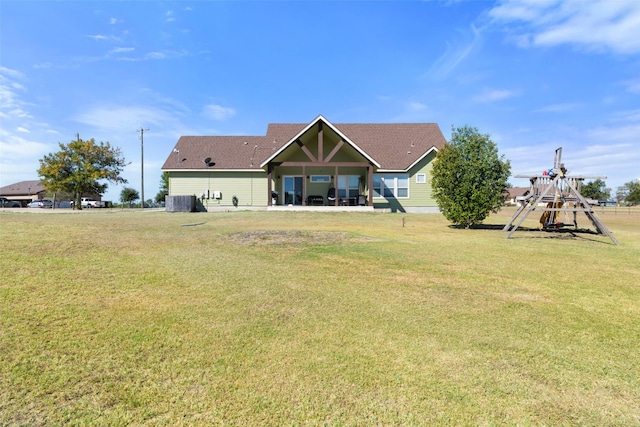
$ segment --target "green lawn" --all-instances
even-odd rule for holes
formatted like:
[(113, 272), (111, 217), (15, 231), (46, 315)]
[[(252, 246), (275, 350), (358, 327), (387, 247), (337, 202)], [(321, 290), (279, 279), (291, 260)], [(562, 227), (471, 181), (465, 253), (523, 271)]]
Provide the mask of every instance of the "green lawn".
[[(585, 233), (517, 232), (508, 240), (498, 224), (506, 224), (512, 209), (491, 217), (484, 228), (463, 230), (453, 228), (439, 215), (360, 213), (246, 212), (184, 214), (117, 210), (74, 213), (0, 213), (0, 425), (134, 425), (343, 426), (438, 425), (603, 426), (640, 425), (640, 210), (597, 211), (621, 244), (615, 247), (608, 238)], [(534, 217), (524, 225), (536, 226)]]

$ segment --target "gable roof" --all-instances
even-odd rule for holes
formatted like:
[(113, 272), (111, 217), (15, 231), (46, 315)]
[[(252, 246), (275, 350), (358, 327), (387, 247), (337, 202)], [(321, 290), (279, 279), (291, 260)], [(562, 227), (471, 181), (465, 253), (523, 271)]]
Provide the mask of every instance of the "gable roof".
[[(362, 155), (374, 164), (380, 171), (406, 171), (430, 153), (443, 147), (446, 141), (438, 125), (434, 123), (360, 123), (332, 124), (321, 116), (306, 124), (269, 124), (265, 136), (182, 136), (162, 167), (163, 170), (239, 170), (254, 171), (263, 170), (267, 163), (273, 159), (321, 120)], [(205, 162), (207, 158), (211, 159), (209, 163)]]
[(392, 171), (404, 171), (409, 169), (428, 154), (443, 147), (446, 141), (438, 125), (434, 123), (401, 123), (379, 124), (342, 124), (336, 125), (348, 138), (356, 143), (380, 164), (380, 169)]
[(510, 198), (514, 199), (518, 197), (526, 196), (529, 192), (531, 188), (529, 187), (512, 187), (510, 188), (506, 188), (505, 191), (507, 193), (507, 197)]
[(270, 161), (271, 161), (279, 154), (296, 141), (301, 136), (313, 127), (319, 122), (324, 123), (344, 140), (369, 161), (379, 168), (380, 164), (373, 159), (354, 142), (336, 127), (328, 121), (321, 115), (320, 115), (296, 134), (289, 139), (290, 140), (264, 161), (260, 166), (263, 167)]

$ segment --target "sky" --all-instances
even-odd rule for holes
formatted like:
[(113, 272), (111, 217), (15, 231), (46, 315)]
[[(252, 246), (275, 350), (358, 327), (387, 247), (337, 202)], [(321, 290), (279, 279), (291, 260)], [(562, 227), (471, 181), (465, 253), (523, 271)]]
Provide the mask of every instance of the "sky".
[[(332, 123), (365, 123), (436, 122), (449, 141), (453, 127), (470, 126), (491, 137), (515, 174), (537, 174), (552, 167), (556, 148), (563, 147), (562, 158), (571, 175), (606, 176), (605, 184), (613, 190), (627, 182), (640, 178), (640, 0), (358, 1), (62, 1), (0, 0), (0, 186), (38, 178), (39, 159), (79, 137), (118, 146), (128, 164), (122, 173), (128, 184), (110, 184), (103, 200), (118, 201), (124, 186), (140, 190), (143, 164), (145, 199), (154, 198), (159, 190), (161, 167), (181, 135), (265, 135), (268, 123), (309, 123), (321, 114)], [(528, 180), (511, 177), (512, 186), (528, 186)], [(144, 163), (141, 151), (140, 129), (144, 129)]]

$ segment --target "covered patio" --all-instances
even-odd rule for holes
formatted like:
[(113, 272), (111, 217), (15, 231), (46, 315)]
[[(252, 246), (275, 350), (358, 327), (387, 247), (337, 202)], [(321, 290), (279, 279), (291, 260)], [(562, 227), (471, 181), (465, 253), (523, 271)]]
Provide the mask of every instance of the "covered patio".
[(327, 125), (320, 118), (303, 129), (285, 145), (266, 160), (261, 166), (267, 170), (268, 192), (269, 196), (268, 207), (282, 206), (287, 207), (296, 206), (317, 208), (326, 207), (348, 207), (352, 209), (358, 207), (368, 207), (373, 210), (373, 172), (379, 165), (337, 129)]

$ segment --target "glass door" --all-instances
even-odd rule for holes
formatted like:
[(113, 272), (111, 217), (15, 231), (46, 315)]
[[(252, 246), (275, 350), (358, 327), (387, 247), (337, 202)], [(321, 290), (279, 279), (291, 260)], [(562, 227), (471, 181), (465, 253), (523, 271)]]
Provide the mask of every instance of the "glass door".
[(283, 185), (284, 205), (302, 205), (302, 201), (303, 197), (302, 195), (303, 187), (303, 176), (285, 176), (283, 181)]
[(342, 200), (344, 204), (355, 205), (357, 200), (357, 198), (360, 193), (360, 175), (339, 175), (338, 178), (338, 197)]

